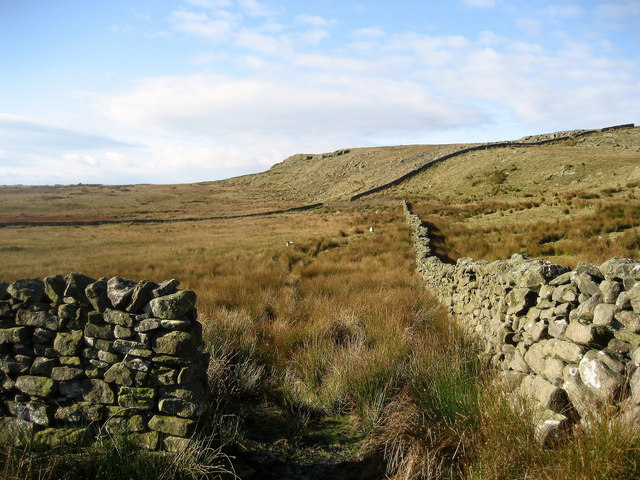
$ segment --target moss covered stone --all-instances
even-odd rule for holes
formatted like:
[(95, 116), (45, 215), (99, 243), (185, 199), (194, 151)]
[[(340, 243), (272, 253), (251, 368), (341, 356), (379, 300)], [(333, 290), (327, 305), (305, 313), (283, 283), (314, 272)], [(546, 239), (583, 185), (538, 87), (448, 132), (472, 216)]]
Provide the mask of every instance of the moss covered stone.
[(15, 387), (19, 390), (29, 395), (44, 398), (52, 396), (56, 390), (56, 384), (52, 379), (45, 377), (25, 375), (25, 376), (18, 377), (15, 383)]
[(67, 333), (61, 332), (56, 335), (53, 346), (54, 350), (61, 356), (75, 356), (79, 354), (82, 344), (83, 332), (80, 330), (73, 330)]
[(195, 421), (181, 418), (160, 415), (156, 415), (151, 418), (148, 427), (152, 430), (174, 436), (183, 437), (190, 437), (193, 433), (195, 429), (196, 423)]

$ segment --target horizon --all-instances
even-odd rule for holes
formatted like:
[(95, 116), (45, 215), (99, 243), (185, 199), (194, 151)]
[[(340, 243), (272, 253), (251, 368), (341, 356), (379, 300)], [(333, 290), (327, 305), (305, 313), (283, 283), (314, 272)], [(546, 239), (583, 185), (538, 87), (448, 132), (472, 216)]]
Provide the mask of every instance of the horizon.
[(631, 0), (556, 1), (458, 0), (440, 6), (411, 1), (397, 3), (324, 0), (305, 6), (292, 1), (223, 0), (117, 1), (89, 6), (80, 0), (30, 1), (0, 3), (0, 37), (5, 74), (0, 81), (0, 185), (113, 185), (199, 183), (261, 172), (295, 154), (328, 152), (343, 148), (422, 144), (471, 143), (517, 139), (529, 135), (640, 122), (640, 31), (640, 4)]

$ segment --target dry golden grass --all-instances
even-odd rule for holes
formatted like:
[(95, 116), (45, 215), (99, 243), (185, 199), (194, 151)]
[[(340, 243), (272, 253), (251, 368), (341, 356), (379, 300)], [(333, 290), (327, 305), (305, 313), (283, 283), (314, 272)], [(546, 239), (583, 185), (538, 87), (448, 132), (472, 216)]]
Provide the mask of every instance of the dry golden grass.
[(21, 221), (58, 221), (149, 218), (158, 219), (196, 218), (237, 215), (283, 209), (301, 205), (297, 198), (284, 198), (266, 188), (240, 185), (229, 186), (221, 182), (206, 182), (191, 184), (163, 185), (125, 185), (121, 186), (99, 185), (39, 186), (0, 186), (0, 222)]
[(579, 261), (600, 263), (612, 256), (640, 258), (640, 127), (618, 131), (599, 133), (572, 140), (542, 146), (510, 148), (475, 152), (451, 159), (378, 196), (408, 198), (422, 218), (434, 225), (437, 235), (436, 247), (439, 254), (454, 260), (461, 257), (491, 260), (508, 258), (515, 252), (573, 266)]

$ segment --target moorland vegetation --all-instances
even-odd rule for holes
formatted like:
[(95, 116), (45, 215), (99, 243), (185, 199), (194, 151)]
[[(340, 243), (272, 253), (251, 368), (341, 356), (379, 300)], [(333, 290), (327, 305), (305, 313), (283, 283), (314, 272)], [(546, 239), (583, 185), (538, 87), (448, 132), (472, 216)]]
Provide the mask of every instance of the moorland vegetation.
[[(162, 218), (221, 215), (286, 208), (314, 201), (334, 200), (311, 211), (259, 217), (179, 223), (78, 226), (11, 226), (0, 229), (0, 275), (4, 281), (76, 271), (95, 277), (116, 275), (137, 280), (176, 278), (198, 294), (199, 317), (211, 357), (208, 373), (212, 402), (193, 449), (176, 454), (148, 452), (115, 439), (89, 447), (58, 451), (5, 447), (0, 464), (3, 478), (242, 478), (543, 479), (637, 478), (640, 474), (640, 433), (607, 416), (589, 429), (577, 429), (544, 448), (537, 445), (527, 406), (504, 393), (473, 345), (458, 330), (415, 275), (410, 236), (398, 199), (407, 199), (439, 235), (435, 246), (442, 257), (505, 258), (516, 252), (553, 258), (557, 263), (600, 262), (614, 255), (640, 258), (640, 128), (595, 134), (541, 146), (475, 152), (448, 160), (399, 185), (354, 203), (343, 201), (359, 189), (384, 183), (398, 173), (458, 146), (350, 150), (337, 155), (294, 157), (264, 174), (218, 182), (178, 186), (144, 186), (0, 187), (3, 221), (19, 218)], [(358, 179), (349, 172), (374, 171)], [(295, 179), (306, 189), (287, 188)]]

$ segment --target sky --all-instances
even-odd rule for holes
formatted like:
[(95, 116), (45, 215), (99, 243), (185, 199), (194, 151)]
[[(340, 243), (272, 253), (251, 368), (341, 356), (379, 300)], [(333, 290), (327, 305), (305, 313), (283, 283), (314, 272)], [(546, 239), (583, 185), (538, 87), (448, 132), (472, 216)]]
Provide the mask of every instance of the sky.
[(0, 184), (153, 183), (181, 183), (213, 180), (262, 171), (294, 153), (320, 153), (348, 147), (408, 144), (431, 144), (507, 140), (538, 133), (640, 122), (640, 0), (447, 0), (441, 1), (313, 0), (0, 0)]

